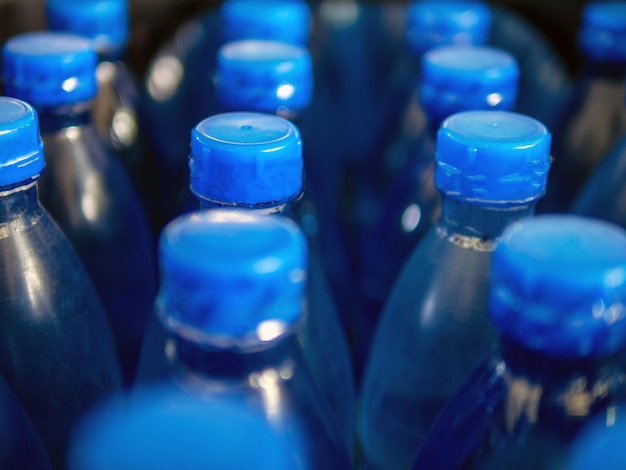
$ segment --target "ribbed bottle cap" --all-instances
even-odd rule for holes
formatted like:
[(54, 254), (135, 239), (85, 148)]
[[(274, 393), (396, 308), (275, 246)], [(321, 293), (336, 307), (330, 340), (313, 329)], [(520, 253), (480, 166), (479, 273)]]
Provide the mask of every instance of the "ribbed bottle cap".
[(8, 40), (3, 49), (3, 73), (5, 93), (28, 102), (35, 106), (55, 106), (80, 102), (93, 98), (97, 91), (95, 71), (97, 64), (97, 54), (88, 40), (81, 37), (62, 33), (48, 32), (37, 32), (18, 35)]
[(226, 0), (221, 7), (221, 18), (222, 38), (223, 42), (246, 39), (257, 39), (272, 40), (299, 45), (306, 45), (309, 39), (311, 15), (307, 2), (303, 0)]
[(307, 265), (307, 248), (305, 238), (296, 224), (287, 218), (276, 215), (261, 215), (242, 210), (215, 209), (197, 212), (177, 218), (165, 228), (160, 238), (160, 269), (161, 273), (160, 304), (169, 327), (191, 337), (218, 336), (241, 338), (252, 336), (262, 338), (268, 332), (284, 331), (287, 326), (295, 324), (301, 316)]
[(492, 263), (490, 306), (491, 318), (503, 335), (526, 347), (552, 356), (567, 357), (599, 356), (612, 353), (626, 345), (626, 232), (616, 226), (600, 221), (575, 216), (556, 215), (531, 218), (512, 225), (505, 230), (495, 252)]
[(307, 49), (302, 47), (274, 41), (252, 40), (245, 40), (228, 43), (218, 50), (217, 69), (218, 77), (216, 91), (218, 99), (227, 110), (241, 110), (274, 113), (281, 108), (297, 112), (310, 104), (313, 90), (313, 73), (311, 57)]
[(467, 111), (449, 116), (439, 128), (437, 139), (435, 181), (437, 188), (448, 197), (483, 206), (499, 207), (526, 204), (543, 196), (550, 164), (551, 135), (542, 123), (523, 115), (505, 111)]
[(494, 48), (467, 46), (443, 46), (426, 52), (423, 59), (419, 95), (422, 106), (433, 122), (438, 123), (454, 113), (469, 110), (492, 109), (510, 110), (514, 108), (517, 98), (519, 71), (517, 62), (513, 56), (502, 50)]
[(302, 142), (298, 128), (289, 121), (274, 115), (256, 113), (235, 112), (215, 115), (200, 122), (191, 132), (191, 153), (189, 158), (190, 178), (190, 189), (198, 199), (229, 205), (249, 206), (259, 204), (276, 205), (293, 200), (301, 194), (303, 186)]
[(68, 458), (70, 470), (121, 470), (224, 469), (235, 470), (262, 469), (270, 470), (295, 468), (292, 459), (295, 438), (284, 433), (279, 436), (260, 413), (245, 402), (222, 396), (211, 396), (208, 400), (160, 385), (155, 389), (137, 391), (131, 398), (117, 398), (100, 405), (83, 419), (75, 432)]
[(0, 186), (8, 186), (32, 179), (36, 179), (43, 170), (45, 166), (42, 141), (40, 134), (37, 115), (34, 109), (26, 103), (13, 98), (0, 97)]
[(118, 56), (125, 48), (129, 35), (129, 15), (128, 0), (93, 0), (89, 1), (63, 0), (48, 0), (46, 4), (46, 11), (49, 30), (70, 33), (86, 37), (93, 41), (95, 49), (101, 54)]
[(485, 3), (474, 1), (445, 1), (425, 0), (423, 1), (414, 1), (408, 6), (406, 41), (413, 53), (419, 56), (434, 47), (453, 44), (462, 45), (482, 45), (488, 41), (491, 26), (492, 14), (490, 7)]
[(583, 11), (581, 28), (579, 35), (579, 46), (584, 55), (598, 62), (617, 63), (626, 63), (626, 2), (600, 2), (587, 4)]

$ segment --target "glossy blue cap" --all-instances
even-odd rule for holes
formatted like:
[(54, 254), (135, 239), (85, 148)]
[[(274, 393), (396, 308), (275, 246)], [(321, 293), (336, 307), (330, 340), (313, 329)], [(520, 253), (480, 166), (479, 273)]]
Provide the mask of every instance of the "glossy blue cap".
[(191, 153), (189, 157), (190, 179), (190, 189), (196, 198), (207, 202), (227, 205), (250, 206), (259, 204), (270, 205), (279, 205), (296, 199), (303, 191), (303, 174), (302, 143), (298, 128), (289, 121), (275, 115), (245, 112), (235, 112), (215, 115), (202, 121), (191, 131)]
[(519, 70), (517, 62), (511, 54), (497, 48), (467, 46), (442, 46), (427, 52), (423, 57), (419, 96), (421, 105), (434, 123), (440, 123), (447, 117), (455, 113), (468, 110), (493, 109), (512, 110), (516, 104), (519, 78)]
[(276, 433), (261, 413), (244, 401), (224, 396), (212, 396), (206, 399), (161, 385), (155, 389), (137, 391), (132, 397), (110, 400), (89, 413), (82, 420), (75, 432), (68, 458), (70, 470), (170, 470), (221, 469), (238, 470), (261, 469), (267, 470), (296, 468), (293, 456), (296, 438), (290, 435)]
[(228, 43), (220, 48), (217, 59), (217, 75), (216, 94), (223, 107), (230, 111), (241, 110), (275, 113), (279, 110), (298, 111), (308, 106), (311, 100), (313, 91), (313, 69), (310, 54), (306, 48), (279, 42), (258, 40), (244, 40)]
[(490, 8), (486, 3), (474, 1), (446, 1), (425, 0), (421, 1), (414, 1), (408, 6), (406, 41), (411, 51), (418, 56), (435, 47), (454, 44), (461, 45), (481, 45), (487, 43), (489, 37), (492, 19), (492, 13)]
[(45, 166), (42, 140), (40, 136), (38, 119), (35, 110), (28, 104), (13, 98), (0, 97), (0, 187), (12, 185), (38, 178)]
[(437, 139), (435, 181), (437, 188), (448, 197), (469, 203), (489, 207), (502, 207), (528, 204), (544, 196), (550, 161), (551, 135), (543, 124), (525, 115), (504, 111), (467, 111), (450, 116), (444, 121), (438, 132)]
[(599, 62), (626, 64), (626, 2), (599, 2), (587, 4), (583, 11), (581, 28), (579, 34), (579, 47), (584, 55)]
[(493, 256), (490, 299), (490, 316), (502, 335), (530, 349), (558, 357), (590, 357), (610, 354), (626, 346), (626, 231), (605, 222), (574, 216), (554, 215), (532, 218), (513, 224), (505, 230)]
[(272, 324), (282, 331), (299, 320), (302, 310), (302, 300), (306, 281), (307, 247), (304, 235), (295, 223), (282, 216), (257, 214), (251, 211), (215, 209), (195, 212), (175, 219), (163, 231), (160, 238), (159, 255), (161, 278), (159, 303), (163, 313), (161, 317), (169, 328), (191, 340), (200, 341), (206, 337), (224, 336), (233, 338), (258, 337)]
[(48, 32), (23, 33), (10, 39), (5, 43), (3, 50), (3, 75), (5, 93), (28, 102), (35, 106), (55, 106), (75, 103), (88, 100), (95, 96), (97, 89), (95, 72), (98, 60), (96, 52), (89, 41), (81, 37), (62, 33)]
[(245, 39), (258, 39), (279, 41), (297, 45), (306, 45), (309, 39), (311, 16), (310, 8), (305, 0), (226, 0), (221, 7), (221, 17), (222, 39), (223, 43)]
[(106, 55), (124, 50), (129, 36), (129, 13), (128, 0), (48, 0), (46, 4), (46, 11), (49, 30), (70, 33), (86, 37), (93, 41), (95, 49), (101, 54)]

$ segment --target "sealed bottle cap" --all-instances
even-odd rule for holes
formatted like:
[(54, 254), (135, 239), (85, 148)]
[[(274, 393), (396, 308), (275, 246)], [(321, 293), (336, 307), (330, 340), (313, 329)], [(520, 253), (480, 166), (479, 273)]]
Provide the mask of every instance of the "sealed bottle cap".
[(554, 215), (530, 218), (509, 226), (504, 232), (493, 256), (490, 301), (490, 316), (503, 335), (532, 350), (559, 357), (585, 357), (611, 354), (626, 345), (626, 231), (606, 222), (574, 216)]
[(432, 48), (443, 45), (481, 45), (487, 43), (490, 32), (492, 16), (491, 8), (485, 3), (474, 1), (427, 1), (414, 1), (409, 5), (407, 13), (407, 27), (406, 40), (410, 49), (414, 54), (419, 56)]
[(422, 73), (420, 83), (419, 98), (423, 108), (433, 123), (439, 124), (447, 117), (458, 112), (470, 110), (493, 109), (510, 110), (514, 108), (517, 98), (519, 71), (518, 65), (514, 57), (505, 51), (496, 48), (465, 46), (443, 46), (426, 52), (422, 62)]
[(28, 102), (35, 106), (55, 106), (75, 103), (88, 100), (94, 97), (97, 91), (95, 71), (97, 64), (97, 54), (88, 40), (81, 37), (62, 33), (48, 32), (23, 33), (10, 39), (5, 43), (3, 50), (3, 73), (5, 93)]
[(279, 205), (295, 199), (301, 194), (303, 187), (303, 175), (302, 142), (298, 128), (289, 121), (274, 115), (257, 113), (235, 112), (215, 115), (200, 122), (191, 132), (191, 153), (189, 159), (191, 192), (199, 199), (209, 202), (227, 205), (250, 206), (259, 204), (270, 205)]
[(245, 39), (257, 39), (278, 41), (298, 45), (306, 45), (309, 38), (311, 16), (310, 9), (306, 1), (302, 0), (226, 0), (221, 7), (221, 18), (222, 38), (223, 42), (228, 42)]
[(585, 56), (597, 62), (614, 63), (622, 64), (626, 63), (626, 2), (599, 2), (587, 4), (583, 10), (582, 21), (579, 36), (579, 45), (582, 52)]
[(70, 470), (122, 470), (221, 469), (239, 470), (258, 469), (287, 469), (296, 467), (292, 461), (294, 448), (298, 446), (297, 438), (285, 433), (278, 435), (259, 411), (243, 400), (217, 394), (207, 399), (162, 385), (153, 389), (135, 391), (132, 397), (111, 399), (86, 415), (79, 424), (73, 438), (68, 459)]
[(435, 181), (437, 188), (448, 197), (478, 205), (496, 207), (523, 205), (535, 201), (544, 195), (550, 162), (551, 135), (542, 123), (524, 115), (505, 111), (467, 111), (450, 116), (444, 121), (438, 132), (437, 139)]
[(281, 109), (296, 111), (303, 109), (310, 103), (313, 89), (313, 74), (311, 56), (306, 48), (279, 42), (258, 40), (245, 40), (228, 43), (219, 49), (217, 61), (217, 80), (216, 91), (218, 99), (226, 109), (233, 111), (240, 110), (274, 113)]
[(0, 97), (0, 186), (7, 186), (38, 178), (45, 166), (42, 140), (40, 136), (38, 119), (35, 110), (28, 104), (13, 98), (5, 97)]
[(113, 56), (117, 58), (124, 51), (129, 35), (129, 15), (128, 0), (94, 0), (90, 1), (62, 0), (48, 0), (46, 4), (48, 27), (51, 31), (67, 32), (88, 38), (94, 42), (94, 47), (100, 54), (108, 57)]
[(301, 315), (307, 265), (307, 247), (304, 235), (294, 222), (280, 215), (265, 215), (243, 210), (212, 209), (193, 213), (175, 219), (164, 230), (160, 238), (159, 253), (161, 284), (159, 296), (162, 315), (167, 327), (191, 340), (219, 336), (238, 339), (251, 337), (263, 340), (273, 339), (299, 320)]

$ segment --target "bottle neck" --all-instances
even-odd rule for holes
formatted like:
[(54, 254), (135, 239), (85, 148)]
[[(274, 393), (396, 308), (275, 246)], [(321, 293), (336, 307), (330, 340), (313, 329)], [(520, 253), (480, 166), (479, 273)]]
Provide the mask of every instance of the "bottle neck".
[(444, 195), (442, 199), (442, 212), (438, 226), (446, 235), (460, 244), (475, 247), (482, 245), (487, 250), (491, 250), (494, 246), (505, 227), (517, 220), (534, 215), (536, 200), (526, 204), (501, 208), (480, 206), (448, 197)]
[(92, 105), (91, 101), (82, 102), (59, 106), (43, 106), (37, 107), (37, 112), (39, 116), (40, 129), (42, 133), (53, 133), (65, 128), (90, 124), (92, 120)]
[(281, 214), (292, 219), (295, 212), (295, 206), (298, 200), (294, 200), (281, 203), (264, 203), (248, 205), (223, 203), (223, 202), (212, 201), (198, 198), (200, 209), (241, 209), (254, 212), (258, 214)]
[(42, 213), (42, 209), (39, 203), (36, 181), (36, 176), (30, 182), (23, 182), (16, 185), (0, 187), (0, 238), (4, 238), (11, 232), (19, 231), (27, 228), (35, 224), (41, 217)]

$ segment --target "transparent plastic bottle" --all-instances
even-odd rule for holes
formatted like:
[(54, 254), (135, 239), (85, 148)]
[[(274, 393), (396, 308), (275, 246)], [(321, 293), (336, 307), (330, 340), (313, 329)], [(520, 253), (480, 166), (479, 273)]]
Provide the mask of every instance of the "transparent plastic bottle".
[(362, 251), (361, 296), (367, 300), (361, 319), (363, 325), (360, 330), (368, 333), (361, 339), (364, 343), (362, 356), (366, 357), (379, 315), (397, 277), (410, 254), (439, 217), (441, 210), (441, 198), (434, 182), (436, 132), (445, 118), (459, 111), (486, 109), (513, 110), (517, 101), (519, 70), (514, 57), (499, 49), (475, 46), (441, 46), (424, 53), (416, 102), (410, 104), (399, 124), (395, 138), (386, 151), (386, 156), (394, 155), (392, 159), (386, 161), (379, 175), (379, 189), (377, 193), (382, 195), (377, 212), (369, 211), (370, 224), (364, 226)]
[(94, 284), (111, 322), (125, 379), (129, 380), (133, 375), (147, 321), (151, 316), (156, 287), (156, 271), (153, 244), (147, 219), (135, 190), (120, 161), (108, 152), (91, 120), (92, 100), (96, 93), (95, 69), (97, 64), (97, 56), (89, 41), (80, 37), (62, 33), (42, 32), (19, 35), (9, 40), (3, 48), (5, 93), (31, 103), (38, 110), (48, 166), (39, 183), (41, 200), (76, 249)]
[[(550, 469), (553, 463), (567, 455), (584, 425), (594, 416), (603, 416), (605, 422), (618, 419), (617, 406), (626, 396), (626, 377), (620, 356), (626, 346), (626, 322), (623, 313), (626, 296), (626, 231), (607, 223), (573, 216), (543, 216), (518, 222), (505, 230), (493, 257), (489, 304), (489, 314), (501, 337), (499, 348), (478, 367), (441, 412), (417, 456), (413, 469), (474, 468), (479, 469), (512, 468)], [(588, 468), (606, 468), (600, 465)]]
[(626, 131), (626, 109), (623, 105), (626, 93), (626, 2), (590, 2), (583, 11), (578, 43), (584, 62), (569, 102), (564, 108), (554, 129), (555, 140), (553, 169), (550, 175), (549, 191), (539, 207), (541, 212), (563, 212), (567, 210), (576, 195), (592, 171)]
[[(0, 274), (0, 296), (3, 300), (3, 313), (0, 325), (0, 372), (24, 407), (46, 447), (55, 468), (63, 468), (70, 431), (79, 416), (98, 401), (121, 386), (121, 378), (109, 323), (89, 277), (73, 248), (38, 199), (37, 182), (44, 169), (44, 156), (36, 113), (30, 105), (15, 99), (3, 97), (0, 101), (0, 252), (2, 267)], [(34, 467), (38, 454), (37, 445), (28, 450)], [(12, 436), (20, 436), (17, 425)]]
[(381, 317), (365, 372), (358, 422), (358, 435), (367, 467), (388, 469), (409, 467), (432, 421), (466, 376), (494, 346), (497, 336), (486, 315), (487, 287), (491, 254), (504, 227), (511, 222), (532, 214), (536, 202), (544, 193), (549, 166), (550, 134), (540, 122), (522, 115), (503, 111), (469, 111), (453, 115), (444, 121), (438, 133), (436, 158), (435, 183), (443, 197), (441, 217), (411, 254), (392, 291)]
[(262, 469), (268, 470), (283, 469), (288, 470), (298, 468), (295, 457), (298, 453), (298, 435), (280, 436), (274, 431), (259, 410), (237, 397), (221, 397), (214, 394), (207, 398), (194, 396), (170, 385), (163, 384), (156, 387), (136, 391), (130, 396), (118, 397), (100, 406), (85, 418), (75, 432), (69, 459), (69, 470), (130, 470), (145, 469), (156, 470), (203, 469), (207, 468), (237, 470)]
[(302, 327), (307, 265), (306, 239), (295, 223), (278, 215), (258, 214), (250, 211), (218, 209), (196, 212), (177, 218), (166, 227), (160, 238), (160, 259), (161, 287), (156, 304), (157, 315), (169, 334), (166, 351), (170, 362), (172, 381), (184, 392), (209, 399), (213, 397), (231, 398), (243, 401), (263, 414), (273, 429), (281, 436), (296, 434), (302, 429), (302, 441), (306, 447), (298, 457), (299, 468), (351, 468), (350, 451), (337, 426), (337, 421), (318, 394), (319, 388), (312, 379), (298, 343), (298, 330)]
[[(297, 127), (285, 119), (268, 114), (236, 112), (215, 115), (200, 122), (192, 132), (190, 163), (190, 190), (204, 208), (238, 208), (260, 213), (281, 213), (297, 220), (302, 227), (309, 222), (298, 217), (303, 187), (302, 141)], [(308, 314), (299, 335), (304, 357), (325, 403), (329, 407), (347, 445), (353, 446), (354, 424), (355, 388), (349, 352), (338, 315), (316, 251), (312, 251), (309, 263), (306, 296)], [(154, 321), (144, 347), (140, 377), (144, 379), (160, 375), (167, 365), (165, 354), (165, 331)]]

